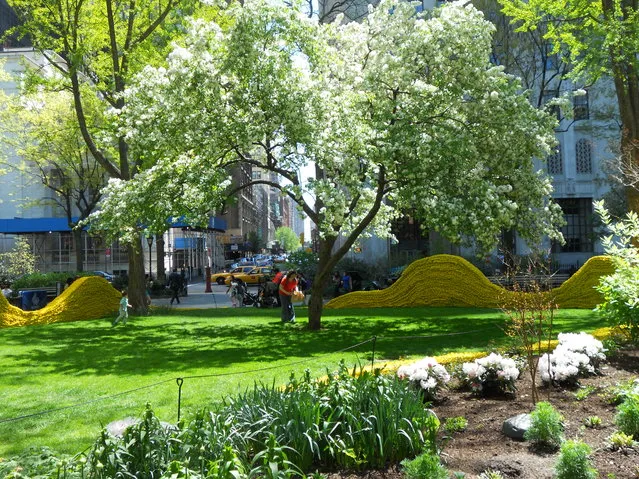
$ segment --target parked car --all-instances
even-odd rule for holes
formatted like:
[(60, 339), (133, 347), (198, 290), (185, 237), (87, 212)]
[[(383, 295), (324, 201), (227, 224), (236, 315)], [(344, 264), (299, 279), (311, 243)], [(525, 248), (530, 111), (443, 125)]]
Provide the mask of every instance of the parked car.
[(113, 275), (110, 274), (102, 271), (94, 271), (93, 274), (99, 276), (103, 277), (105, 279), (109, 282), (112, 282), (114, 278)]
[(225, 283), (228, 278), (232, 275), (236, 276), (243, 273), (246, 273), (254, 269), (254, 266), (242, 266), (235, 268), (228, 272), (224, 272), (216, 273), (211, 275), (211, 281), (221, 285)]
[[(254, 267), (250, 271), (241, 273), (233, 274), (234, 277), (240, 279), (248, 284), (258, 284), (263, 283), (267, 281), (272, 277), (273, 273), (273, 268), (269, 267)], [(225, 284), (230, 284), (230, 279), (228, 276), (225, 280)]]

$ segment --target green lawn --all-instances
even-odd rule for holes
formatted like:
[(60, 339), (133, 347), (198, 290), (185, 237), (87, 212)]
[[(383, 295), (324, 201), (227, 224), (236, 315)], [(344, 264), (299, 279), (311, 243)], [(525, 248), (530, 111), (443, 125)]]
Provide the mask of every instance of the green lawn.
[[(325, 311), (322, 332), (310, 332), (305, 329), (305, 309), (298, 308), (299, 324), (281, 325), (278, 311), (248, 308), (185, 311), (140, 318), (131, 318), (128, 325), (112, 328), (108, 320), (67, 323), (36, 327), (0, 329), (0, 458), (16, 454), (31, 446), (48, 446), (61, 452), (77, 452), (89, 446), (104, 424), (128, 416), (138, 416), (147, 401), (151, 403), (159, 417), (168, 422), (176, 422), (178, 389), (175, 378), (185, 377), (182, 392), (182, 415), (188, 417), (190, 412), (210, 405), (224, 396), (251, 387), (255, 381), (284, 384), (292, 371), (301, 372), (308, 367), (317, 376), (334, 369), (342, 358), (351, 366), (359, 361), (370, 363), (374, 343), (368, 342), (346, 352), (340, 351), (376, 336), (375, 363), (390, 359), (436, 355), (457, 350), (486, 350), (490, 344), (505, 344), (503, 314), (494, 310), (451, 308), (415, 308)], [(591, 331), (606, 324), (591, 310), (561, 310), (557, 314), (555, 331)], [(38, 413), (59, 408), (67, 409), (43, 414)], [(6, 420), (22, 416), (30, 416), (16, 421)]]

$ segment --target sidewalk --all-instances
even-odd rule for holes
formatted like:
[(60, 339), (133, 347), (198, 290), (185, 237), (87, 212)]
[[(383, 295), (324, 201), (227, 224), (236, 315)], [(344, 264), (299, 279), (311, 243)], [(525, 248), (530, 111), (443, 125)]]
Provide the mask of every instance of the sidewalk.
[[(172, 307), (178, 309), (196, 309), (225, 308), (232, 307), (230, 296), (226, 295), (227, 286), (214, 284), (211, 285), (212, 293), (205, 293), (206, 286), (205, 282), (188, 283), (188, 296), (180, 296), (180, 304), (175, 303), (171, 306), (169, 297), (157, 298), (152, 298), (152, 306)], [(250, 287), (252, 292), (256, 287)]]

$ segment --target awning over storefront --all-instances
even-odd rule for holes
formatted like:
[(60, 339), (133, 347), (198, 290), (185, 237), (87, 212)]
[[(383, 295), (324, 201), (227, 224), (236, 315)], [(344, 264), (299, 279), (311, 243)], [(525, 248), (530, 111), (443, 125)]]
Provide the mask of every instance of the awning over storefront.
[[(42, 217), (44, 218), (22, 218), (4, 219), (0, 218), (0, 233), (5, 234), (20, 234), (37, 233), (60, 232), (70, 232), (71, 229), (66, 218)], [(77, 217), (72, 219), (77, 222)]]
[[(225, 232), (227, 228), (227, 221), (219, 217), (210, 217), (208, 222), (207, 229), (221, 232)], [(195, 230), (202, 230), (202, 228), (197, 228), (193, 227), (186, 222), (182, 220), (172, 224), (171, 226), (177, 228), (191, 228)]]

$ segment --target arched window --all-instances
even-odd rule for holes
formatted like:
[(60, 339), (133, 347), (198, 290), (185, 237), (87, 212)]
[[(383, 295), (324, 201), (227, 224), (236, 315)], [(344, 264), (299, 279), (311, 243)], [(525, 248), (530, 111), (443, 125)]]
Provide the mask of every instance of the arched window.
[(585, 139), (579, 139), (576, 144), (576, 170), (577, 174), (592, 174), (592, 141)]
[(547, 165), (548, 173), (552, 175), (560, 175), (564, 173), (563, 160), (561, 149), (561, 145), (556, 145), (555, 152), (547, 157)]

